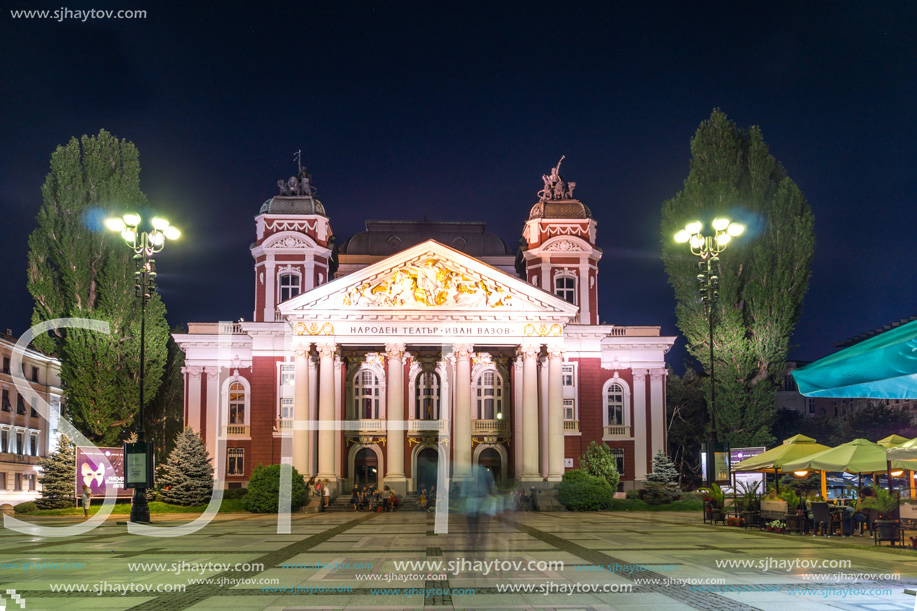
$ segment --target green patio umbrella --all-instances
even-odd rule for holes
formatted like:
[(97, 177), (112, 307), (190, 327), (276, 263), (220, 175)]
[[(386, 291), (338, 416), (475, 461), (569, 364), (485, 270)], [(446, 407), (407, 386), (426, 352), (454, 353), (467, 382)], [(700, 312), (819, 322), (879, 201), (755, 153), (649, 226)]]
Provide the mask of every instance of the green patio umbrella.
[(876, 443), (886, 448), (890, 448), (898, 446), (904, 443), (908, 442), (908, 439), (902, 436), (896, 434), (892, 434), (887, 437), (880, 440)]
[(733, 471), (750, 471), (773, 472), (775, 469), (779, 471), (793, 471), (782, 468), (786, 463), (798, 460), (819, 452), (830, 449), (827, 445), (817, 443), (815, 439), (802, 435), (797, 435), (784, 440), (783, 444), (770, 449), (760, 454), (744, 460), (733, 466)]
[[(905, 442), (893, 447), (888, 448), (886, 453), (887, 459), (893, 461), (893, 466), (897, 468), (908, 468), (912, 470), (917, 470), (917, 438)], [(912, 461), (910, 466), (897, 464), (897, 462)]]
[(811, 397), (833, 397), (903, 399), (917, 399), (917, 320), (892, 329), (793, 371), (793, 375), (802, 394)]
[(887, 467), (886, 449), (878, 444), (865, 439), (856, 439), (852, 441), (783, 465), (784, 471), (792, 471), (815, 470), (830, 472), (871, 473), (886, 471)]

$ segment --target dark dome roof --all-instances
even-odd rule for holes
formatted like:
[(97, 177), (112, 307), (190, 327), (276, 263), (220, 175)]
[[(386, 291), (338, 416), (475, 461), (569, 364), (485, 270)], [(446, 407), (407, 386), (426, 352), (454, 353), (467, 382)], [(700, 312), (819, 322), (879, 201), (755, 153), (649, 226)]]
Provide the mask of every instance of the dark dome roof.
[(266, 200), (262, 205), (258, 214), (294, 214), (327, 216), (324, 208), (322, 204), (317, 198), (305, 196), (282, 196), (278, 195)]
[(341, 252), (350, 255), (390, 255), (430, 239), (435, 240), (471, 256), (504, 256), (512, 254), (501, 238), (485, 231), (485, 223), (481, 222), (394, 221), (381, 221), (371, 220), (366, 222), (366, 231), (355, 234), (341, 247)]
[(532, 208), (530, 213), (529, 220), (537, 219), (541, 218), (546, 219), (589, 219), (593, 218), (591, 211), (588, 207), (578, 200), (549, 200), (536, 203)]

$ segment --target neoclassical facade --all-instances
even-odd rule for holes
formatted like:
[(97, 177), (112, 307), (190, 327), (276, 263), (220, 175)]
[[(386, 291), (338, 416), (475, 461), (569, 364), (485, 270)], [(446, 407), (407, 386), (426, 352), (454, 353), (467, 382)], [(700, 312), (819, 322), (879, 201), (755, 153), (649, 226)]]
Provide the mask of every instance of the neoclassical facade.
[(545, 186), (524, 225), (518, 253), (480, 224), (416, 221), (367, 221), (366, 230), (339, 244), (331, 231), (330, 218), (305, 172), (279, 184), (281, 193), (265, 202), (255, 218), (256, 240), (253, 247), (256, 295), (252, 322), (189, 323), (188, 333), (174, 336), (185, 353), (185, 424), (201, 432), (210, 451), (224, 466), (229, 487), (245, 485), (255, 466), (290, 462), (302, 473), (329, 480), (338, 490), (355, 482), (388, 485), (403, 491), (465, 477), (476, 464), (492, 470), (498, 482), (558, 482), (592, 441), (607, 442), (617, 458), (625, 489), (643, 481), (655, 451), (665, 448), (665, 360), (674, 338), (661, 336), (659, 327), (599, 324), (597, 224), (588, 207), (572, 197), (573, 187), (558, 173), (559, 166), (543, 177)]

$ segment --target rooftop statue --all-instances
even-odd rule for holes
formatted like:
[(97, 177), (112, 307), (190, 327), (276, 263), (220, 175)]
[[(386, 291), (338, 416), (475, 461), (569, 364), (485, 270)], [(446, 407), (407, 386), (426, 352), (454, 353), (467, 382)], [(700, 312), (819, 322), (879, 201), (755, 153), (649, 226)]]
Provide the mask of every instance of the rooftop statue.
[(311, 184), (311, 176), (301, 164), (301, 150), (294, 153), (294, 159), (297, 163), (297, 175), (291, 177), (287, 180), (280, 179), (276, 182), (281, 196), (287, 196), (314, 197), (317, 190)]
[(538, 192), (539, 201), (564, 200), (573, 199), (573, 191), (576, 185), (576, 182), (567, 182), (559, 172), (560, 166), (566, 156), (562, 156), (555, 167), (553, 167), (549, 175), (543, 175), (544, 188)]

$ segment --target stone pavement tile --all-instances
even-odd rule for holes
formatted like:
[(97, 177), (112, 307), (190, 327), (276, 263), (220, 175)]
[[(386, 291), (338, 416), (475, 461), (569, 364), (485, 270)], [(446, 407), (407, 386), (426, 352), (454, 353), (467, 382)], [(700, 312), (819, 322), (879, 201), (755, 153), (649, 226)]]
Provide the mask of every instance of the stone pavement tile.
[(102, 597), (55, 599), (26, 599), (26, 611), (40, 611), (62, 609), (78, 611), (91, 611), (95, 609), (102, 609), (114, 611), (120, 611), (129, 609), (150, 599), (146, 597), (126, 597)]
[(528, 601), (531, 606), (552, 606), (556, 607), (565, 606), (578, 606), (582, 605), (589, 606), (604, 604), (603, 601), (592, 594), (576, 593), (571, 594), (559, 593), (551, 593), (547, 594), (537, 593), (526, 593), (522, 595)]
[(213, 596), (190, 607), (187, 609), (209, 609), (220, 608), (236, 610), (238, 609), (250, 611), (254, 611), (264, 609), (273, 604), (277, 603), (281, 597), (274, 595), (260, 597), (254, 596), (237, 597), (219, 596)]
[(452, 595), (453, 605), (455, 609), (489, 609), (515, 607), (529, 607), (527, 600), (522, 594), (512, 593), (500, 593), (496, 594)]
[[(420, 593), (410, 595), (404, 594), (382, 594), (374, 595), (366, 593), (358, 594), (353, 596), (347, 605), (348, 608), (360, 609), (371, 608), (395, 608), (400, 609), (419, 608), (424, 606), (424, 595)], [(309, 606), (315, 606), (309, 597)], [(340, 597), (337, 597), (337, 604), (340, 604)]]

